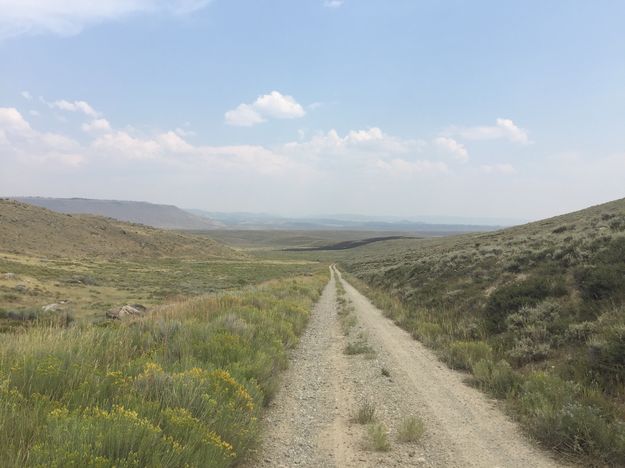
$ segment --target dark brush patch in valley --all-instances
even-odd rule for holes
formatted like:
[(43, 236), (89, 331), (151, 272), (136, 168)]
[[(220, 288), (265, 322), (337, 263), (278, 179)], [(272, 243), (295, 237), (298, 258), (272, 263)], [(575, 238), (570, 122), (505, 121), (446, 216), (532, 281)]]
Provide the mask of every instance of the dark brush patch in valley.
[(347, 250), (377, 242), (405, 239), (420, 239), (419, 237), (407, 236), (385, 236), (381, 237), (377, 237), (355, 240), (344, 241), (332, 244), (321, 246), (311, 247), (291, 248), (281, 249), (284, 251), (296, 252), (319, 251)]

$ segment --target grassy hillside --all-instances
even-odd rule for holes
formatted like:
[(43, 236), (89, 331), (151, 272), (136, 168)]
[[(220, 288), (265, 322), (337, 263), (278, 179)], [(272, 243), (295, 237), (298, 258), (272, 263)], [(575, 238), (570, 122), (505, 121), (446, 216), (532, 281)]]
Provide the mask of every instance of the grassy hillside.
[(451, 366), (473, 373), (473, 382), (497, 397), (505, 399), (510, 410), (534, 436), (556, 451), (584, 457), (585, 463), (625, 465), (625, 199), (573, 213), (497, 232), (435, 239), (393, 241), (357, 249), (342, 259), (342, 266), (357, 277), (390, 317), (424, 343), (436, 349)]
[(178, 257), (182, 256), (209, 257), (232, 257), (237, 256), (232, 250), (207, 238), (165, 231), (141, 225), (126, 223), (96, 216), (63, 214), (12, 200), (0, 199), (0, 250), (6, 252), (37, 254), (48, 256), (69, 256), (74, 257), (89, 256), (110, 257), (160, 256)]
[(172, 205), (163, 205), (144, 202), (111, 200), (103, 200), (74, 198), (15, 197), (18, 201), (49, 209), (58, 212), (72, 214), (88, 214), (104, 216), (127, 222), (137, 223), (163, 229), (195, 230), (212, 229), (222, 226), (219, 222), (203, 217), (195, 215)]
[(181, 297), (189, 297), (310, 271), (314, 264), (300, 261), (276, 261), (272, 259), (261, 260), (244, 255), (206, 237), (172, 232), (115, 221), (108, 218), (80, 215), (67, 215), (12, 201), (0, 200), (0, 327), (20, 327), (42, 316), (42, 307), (51, 304), (60, 304), (58, 312), (52, 317), (64, 317), (60, 312), (67, 313), (75, 318), (101, 319), (110, 308), (128, 303), (139, 303), (150, 306)]

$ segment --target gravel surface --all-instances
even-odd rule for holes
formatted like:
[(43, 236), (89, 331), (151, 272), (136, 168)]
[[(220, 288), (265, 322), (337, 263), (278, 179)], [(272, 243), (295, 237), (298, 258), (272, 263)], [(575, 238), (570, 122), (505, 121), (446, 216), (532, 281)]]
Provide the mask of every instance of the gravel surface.
[[(430, 352), (389, 320), (362, 295), (340, 277), (340, 273), (332, 268), (332, 277), (313, 311), (310, 321), (298, 347), (292, 354), (289, 368), (284, 374), (282, 387), (268, 409), (264, 422), (266, 430), (265, 437), (249, 466), (278, 467), (402, 467), (407, 466), (440, 467), (546, 467), (563, 466), (526, 440), (515, 425), (483, 394), (463, 383), (464, 375), (447, 368)], [(367, 425), (357, 424), (352, 418), (363, 401), (374, 403), (376, 410), (376, 420), (387, 428), (391, 449), (385, 453), (372, 450), (367, 435)], [(357, 323), (346, 336), (341, 329), (337, 312), (336, 281), (341, 281), (346, 291), (346, 297), (353, 306)], [(415, 416), (424, 420), (426, 431), (420, 442), (402, 443), (397, 439), (398, 426), (405, 416)], [(347, 344), (362, 338), (373, 348), (374, 353), (350, 355), (343, 353)]]

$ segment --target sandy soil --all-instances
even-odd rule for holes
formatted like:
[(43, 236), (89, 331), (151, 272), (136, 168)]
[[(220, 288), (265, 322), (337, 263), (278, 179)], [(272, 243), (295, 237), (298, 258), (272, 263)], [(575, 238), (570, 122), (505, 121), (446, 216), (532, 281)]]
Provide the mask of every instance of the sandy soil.
[[(265, 438), (249, 466), (280, 467), (399, 467), (408, 466), (441, 467), (546, 467), (563, 466), (526, 439), (515, 425), (483, 394), (463, 383), (464, 375), (447, 368), (429, 351), (396, 326), (333, 269), (331, 279), (314, 309), (307, 329), (291, 358), (290, 368), (284, 374), (282, 387), (268, 409), (264, 422), (266, 430)], [(376, 420), (388, 427), (391, 450), (387, 452), (374, 452), (367, 443), (367, 427), (352, 421), (359, 405), (366, 400), (376, 404)], [(346, 336), (341, 329), (337, 312), (336, 281), (341, 281), (354, 308), (358, 323)], [(426, 433), (418, 443), (402, 443), (397, 440), (397, 430), (402, 419), (409, 415), (419, 416), (425, 423)], [(343, 351), (348, 342), (363, 334), (375, 351), (375, 355), (346, 355)]]

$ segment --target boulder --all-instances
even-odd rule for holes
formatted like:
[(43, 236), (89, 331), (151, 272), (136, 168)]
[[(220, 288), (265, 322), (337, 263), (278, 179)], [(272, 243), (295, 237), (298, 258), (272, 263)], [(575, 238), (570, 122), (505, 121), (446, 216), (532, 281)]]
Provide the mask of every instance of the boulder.
[(128, 317), (139, 316), (143, 316), (147, 311), (146, 307), (140, 304), (128, 304), (123, 306), (111, 309), (106, 313), (106, 317), (113, 319), (122, 319)]

